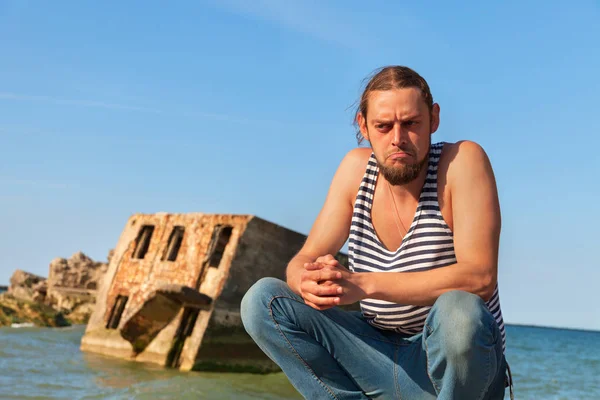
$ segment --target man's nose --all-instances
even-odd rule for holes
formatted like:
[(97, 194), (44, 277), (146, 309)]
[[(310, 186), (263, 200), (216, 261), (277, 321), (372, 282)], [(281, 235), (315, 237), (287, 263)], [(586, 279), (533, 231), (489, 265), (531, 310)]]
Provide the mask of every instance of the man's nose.
[(392, 145), (396, 147), (399, 147), (407, 142), (407, 131), (403, 130), (400, 124), (394, 124), (394, 126), (392, 130)]

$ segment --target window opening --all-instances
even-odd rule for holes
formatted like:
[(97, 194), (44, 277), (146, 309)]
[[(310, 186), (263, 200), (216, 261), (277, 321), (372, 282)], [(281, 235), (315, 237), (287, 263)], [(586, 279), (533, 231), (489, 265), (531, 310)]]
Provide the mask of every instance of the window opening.
[(175, 226), (172, 231), (170, 235), (166, 249), (162, 256), (161, 261), (175, 261), (177, 257), (179, 251), (182, 244), (185, 228), (182, 226)]
[(119, 325), (125, 307), (128, 300), (128, 296), (118, 295), (116, 299), (110, 314), (106, 327), (108, 329), (116, 329)]
[(219, 265), (223, 256), (225, 249), (231, 237), (232, 231), (232, 226), (227, 226), (217, 225), (214, 230), (209, 248), (208, 266), (217, 268)]
[(150, 243), (155, 227), (152, 225), (143, 225), (140, 230), (136, 242), (136, 246), (133, 253), (132, 258), (137, 259), (143, 259), (148, 251)]
[(172, 368), (177, 368), (181, 365), (180, 358), (187, 337), (191, 336), (199, 314), (199, 309), (189, 307), (185, 307), (182, 316), (181, 322), (176, 332), (171, 349), (170, 350), (167, 359), (167, 365)]

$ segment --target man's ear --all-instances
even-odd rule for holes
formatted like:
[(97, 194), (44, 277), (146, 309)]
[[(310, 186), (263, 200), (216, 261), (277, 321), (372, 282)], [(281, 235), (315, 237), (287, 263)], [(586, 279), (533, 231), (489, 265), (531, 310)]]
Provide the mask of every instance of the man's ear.
[(440, 108), (439, 104), (435, 103), (432, 108), (430, 122), (431, 120), (430, 129), (431, 130), (430, 134), (432, 134), (437, 131), (438, 128), (440, 123)]
[(358, 112), (356, 116), (356, 121), (362, 136), (365, 140), (369, 141), (368, 128), (367, 130), (366, 120), (363, 116), (361, 112)]

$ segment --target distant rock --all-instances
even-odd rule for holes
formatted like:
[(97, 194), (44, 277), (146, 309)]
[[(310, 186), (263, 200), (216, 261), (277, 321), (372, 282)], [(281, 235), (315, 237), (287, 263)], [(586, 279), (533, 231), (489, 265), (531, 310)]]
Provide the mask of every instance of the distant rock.
[[(49, 264), (49, 279), (20, 270), (15, 271), (10, 280), (10, 285), (8, 292), (0, 295), (0, 326), (32, 322), (44, 326), (63, 326), (69, 322), (79, 324), (86, 323), (94, 309), (97, 289), (108, 267), (108, 263), (97, 262), (81, 252), (76, 252), (70, 259), (56, 258)], [(113, 253), (112, 249), (108, 255), (109, 262)]]
[(82, 289), (96, 290), (99, 282), (101, 278), (107, 270), (108, 263), (96, 262), (82, 252), (76, 252), (70, 259), (58, 258), (54, 259), (50, 264), (48, 282), (48, 287), (49, 291), (56, 287), (62, 287)]
[[(56, 258), (50, 264), (46, 298), (45, 302), (60, 311), (64, 312), (77, 323), (85, 323), (91, 314), (95, 300), (96, 291), (108, 267), (108, 263), (97, 262), (81, 252), (76, 252), (70, 259)], [(112, 253), (109, 252), (109, 259)]]
[(55, 310), (51, 307), (44, 304), (31, 301), (15, 297), (7, 292), (0, 294), (0, 326), (27, 326), (22, 324), (28, 324), (32, 323), (37, 326), (58, 327), (69, 326), (70, 322), (65, 317), (62, 313)]
[(32, 301), (34, 296), (34, 286), (46, 280), (46, 278), (21, 270), (16, 270), (13, 274), (10, 279), (10, 285), (8, 291), (13, 297), (20, 299)]
[(91, 302), (82, 302), (76, 305), (72, 310), (67, 316), (69, 321), (74, 324), (86, 324), (90, 317), (93, 312), (95, 305), (95, 301)]
[(32, 296), (33, 301), (41, 303), (44, 303), (46, 298), (47, 292), (47, 280), (44, 280), (37, 283), (32, 287), (33, 293), (33, 298)]

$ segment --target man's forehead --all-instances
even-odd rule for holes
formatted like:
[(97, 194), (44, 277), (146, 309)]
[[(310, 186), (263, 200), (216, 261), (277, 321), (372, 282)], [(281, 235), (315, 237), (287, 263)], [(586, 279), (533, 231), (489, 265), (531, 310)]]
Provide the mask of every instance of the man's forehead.
[(421, 113), (427, 109), (426, 104), (424, 108), (420, 103), (404, 103), (396, 102), (394, 103), (383, 103), (375, 104), (368, 110), (376, 114), (389, 112), (394, 113), (398, 112), (414, 114), (412, 113)]
[(422, 96), (420, 89), (410, 87), (412, 88), (395, 89), (380, 91), (374, 91), (369, 94), (368, 103), (369, 111), (373, 111), (374, 114), (379, 112), (383, 113), (387, 112), (391, 112), (395, 113), (399, 111), (406, 113), (415, 113), (422, 112), (427, 106)]

